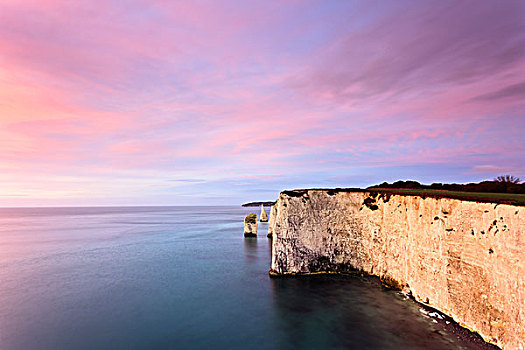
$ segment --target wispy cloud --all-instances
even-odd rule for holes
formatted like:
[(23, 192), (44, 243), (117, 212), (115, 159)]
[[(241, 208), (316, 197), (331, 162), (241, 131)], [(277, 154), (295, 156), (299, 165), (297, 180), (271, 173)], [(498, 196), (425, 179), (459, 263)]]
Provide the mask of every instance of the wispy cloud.
[(525, 100), (525, 82), (519, 82), (521, 83), (512, 84), (508, 86), (504, 87), (493, 92), (486, 93), (482, 95), (476, 97), (471, 100), (475, 101), (479, 100), (483, 101), (483, 100), (491, 102), (491, 101), (501, 99), (515, 99), (521, 102)]
[(245, 200), (285, 188), (315, 186), (362, 186), (405, 174), (415, 179), (469, 181), (493, 175), (484, 164), (518, 173), (525, 162), (525, 98), (525, 4), (521, 1), (385, 1), (379, 6), (373, 2), (221, 1), (182, 2), (137, 0), (129, 3), (54, 0), (3, 1), (0, 5), (0, 157), (4, 193), (22, 194), (28, 198), (0, 200), (0, 205), (46, 203), (141, 203), (178, 204), (216, 201), (221, 203)]
[(173, 182), (190, 183), (204, 183), (207, 181), (203, 179), (172, 179), (167, 181)]

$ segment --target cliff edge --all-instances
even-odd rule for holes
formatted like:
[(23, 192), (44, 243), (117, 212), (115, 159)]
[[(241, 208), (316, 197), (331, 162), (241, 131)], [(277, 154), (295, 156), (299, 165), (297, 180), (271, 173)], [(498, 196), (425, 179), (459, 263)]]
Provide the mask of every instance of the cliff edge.
[(379, 276), (386, 284), (412, 293), (415, 299), (448, 314), (463, 326), (477, 332), (487, 341), (506, 349), (525, 349), (525, 207), (492, 203), (481, 203), (448, 198), (436, 198), (356, 190), (312, 190), (286, 191), (281, 193), (270, 214), (269, 233), (272, 237), (272, 261), (270, 273), (276, 275), (323, 273), (341, 273), (357, 271)]

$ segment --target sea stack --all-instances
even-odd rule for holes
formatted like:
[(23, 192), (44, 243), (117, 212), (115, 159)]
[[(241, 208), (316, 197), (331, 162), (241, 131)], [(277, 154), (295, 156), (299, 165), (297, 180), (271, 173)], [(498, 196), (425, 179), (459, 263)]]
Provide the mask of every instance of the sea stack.
[(263, 204), (261, 204), (260, 223), (261, 222), (268, 222), (268, 216), (264, 208)]
[(244, 236), (247, 237), (256, 237), (257, 235), (257, 215), (253, 213), (247, 214), (244, 220)]

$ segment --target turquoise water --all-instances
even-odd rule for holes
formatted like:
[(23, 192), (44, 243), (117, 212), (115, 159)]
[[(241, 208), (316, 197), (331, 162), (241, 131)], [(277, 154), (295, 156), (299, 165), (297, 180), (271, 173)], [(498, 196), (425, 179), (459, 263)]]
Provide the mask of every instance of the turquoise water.
[(269, 279), (270, 242), (266, 237), (267, 224), (259, 224), (259, 239), (244, 239), (242, 222), (245, 214), (259, 209), (229, 207), (137, 207), (131, 208), (90, 208), (0, 209), (0, 349), (331, 349), (482, 349), (479, 345), (459, 339), (454, 329), (422, 313), (416, 303), (392, 291), (383, 290), (375, 279), (354, 277), (323, 277), (280, 279)]

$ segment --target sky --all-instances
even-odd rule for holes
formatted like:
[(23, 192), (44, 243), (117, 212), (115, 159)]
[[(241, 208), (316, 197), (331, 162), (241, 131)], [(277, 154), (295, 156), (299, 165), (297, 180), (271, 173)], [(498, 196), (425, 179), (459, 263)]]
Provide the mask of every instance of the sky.
[(296, 0), (272, 1), (64, 0), (0, 0), (0, 206), (181, 205), (234, 205), (253, 200), (274, 200), (283, 189), (318, 187), (362, 187), (403, 178), (425, 183), (481, 181), (506, 173), (525, 178), (525, 1), (504, 0), (442, 1), (364, 1)]

